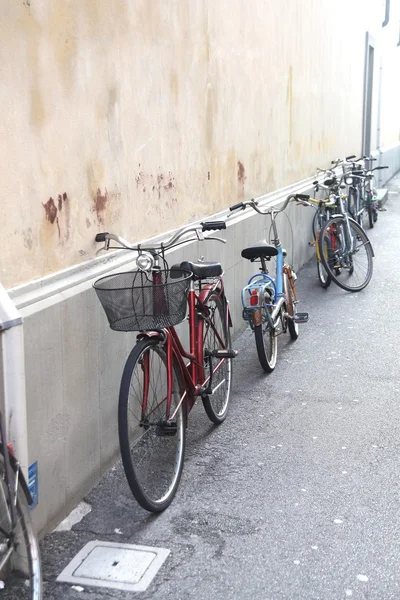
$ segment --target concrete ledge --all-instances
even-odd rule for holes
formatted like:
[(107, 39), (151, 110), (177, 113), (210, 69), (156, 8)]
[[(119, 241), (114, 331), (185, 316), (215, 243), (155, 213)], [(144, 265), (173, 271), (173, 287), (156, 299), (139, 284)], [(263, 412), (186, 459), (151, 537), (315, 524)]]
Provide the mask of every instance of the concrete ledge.
[(378, 189), (377, 190), (377, 194), (378, 208), (382, 208), (384, 206), (388, 199), (388, 190), (385, 188), (380, 188)]

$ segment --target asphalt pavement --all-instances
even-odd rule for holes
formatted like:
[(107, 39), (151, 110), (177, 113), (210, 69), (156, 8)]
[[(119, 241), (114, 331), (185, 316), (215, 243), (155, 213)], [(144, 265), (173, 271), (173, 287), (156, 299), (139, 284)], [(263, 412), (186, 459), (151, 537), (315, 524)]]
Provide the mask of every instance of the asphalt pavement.
[[(260, 368), (251, 331), (247, 331), (234, 343), (240, 353), (234, 364), (234, 382), (229, 415), (220, 428), (210, 424), (200, 401), (190, 415), (185, 466), (179, 490), (171, 506), (159, 516), (150, 515), (137, 505), (130, 492), (120, 465), (116, 465), (84, 500), (92, 510), (69, 531), (51, 533), (41, 542), (46, 600), (73, 599), (234, 600), (398, 600), (400, 596), (400, 472), (400, 384), (398, 342), (400, 334), (399, 294), (400, 212), (400, 174), (389, 184), (389, 197), (374, 229), (368, 231), (375, 251), (374, 274), (368, 287), (360, 293), (347, 293), (333, 284), (325, 291), (319, 285), (314, 260), (300, 271), (297, 286), (301, 302), (298, 308), (311, 314), (309, 322), (301, 326), (299, 339), (292, 343), (287, 336), (280, 336), (277, 368), (268, 376)], [(97, 540), (166, 548), (172, 551), (146, 592), (136, 593), (57, 583), (55, 578), (87, 542)]]

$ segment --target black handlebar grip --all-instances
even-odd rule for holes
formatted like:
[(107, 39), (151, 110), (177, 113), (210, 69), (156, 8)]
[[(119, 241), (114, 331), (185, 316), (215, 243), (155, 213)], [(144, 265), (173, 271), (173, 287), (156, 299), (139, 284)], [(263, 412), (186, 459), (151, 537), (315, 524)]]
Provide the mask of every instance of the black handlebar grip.
[(319, 184), (319, 181), (317, 180), (313, 182), (313, 184), (314, 186)]
[(309, 200), (310, 196), (311, 195), (305, 194), (295, 194), (295, 198), (299, 200), (305, 200), (305, 201)]
[(361, 176), (365, 174), (365, 172), (361, 170), (354, 170), (350, 173), (353, 175), (357, 176)]
[(201, 223), (203, 232), (206, 231), (219, 230), (226, 229), (226, 222), (224, 221), (211, 221), (209, 222), (205, 222)]
[(98, 242), (104, 242), (106, 241), (106, 237), (108, 234), (108, 232), (102, 232), (104, 233), (100, 233), (96, 234), (95, 241)]
[(345, 160), (348, 161), (352, 159), (356, 158), (356, 155), (350, 155), (346, 157)]
[(236, 209), (240, 208), (244, 209), (245, 207), (244, 203), (242, 202), (239, 203), (234, 205), (229, 208), (230, 211), (236, 210)]
[(377, 170), (381, 170), (389, 168), (388, 166), (379, 166), (373, 169), (374, 171)]

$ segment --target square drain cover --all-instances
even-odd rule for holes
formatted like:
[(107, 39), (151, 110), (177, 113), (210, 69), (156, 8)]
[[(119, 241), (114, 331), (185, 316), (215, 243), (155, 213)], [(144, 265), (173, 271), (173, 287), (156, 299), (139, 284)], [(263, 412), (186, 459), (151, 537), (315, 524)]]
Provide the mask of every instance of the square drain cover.
[(166, 549), (108, 542), (102, 542), (97, 540), (88, 543), (75, 557), (57, 578), (57, 582), (64, 582), (84, 586), (91, 586), (104, 587), (137, 592), (146, 590), (170, 552)]

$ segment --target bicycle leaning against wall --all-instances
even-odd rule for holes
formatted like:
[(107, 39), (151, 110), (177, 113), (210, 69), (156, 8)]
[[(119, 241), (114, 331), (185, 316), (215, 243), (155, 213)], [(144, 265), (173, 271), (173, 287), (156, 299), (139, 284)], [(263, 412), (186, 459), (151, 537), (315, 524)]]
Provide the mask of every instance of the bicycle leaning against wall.
[(29, 505), (33, 502), (19, 463), (15, 457), (11, 446), (7, 442), (4, 422), (0, 411), (0, 583), (1, 581), (0, 596), (4, 593), (9, 597), (28, 598), (32, 600), (42, 600), (42, 583), (39, 544), (29, 514)]
[[(338, 286), (347, 291), (354, 292), (360, 291), (366, 287), (371, 279), (373, 271), (373, 260), (374, 254), (370, 240), (361, 226), (349, 215), (348, 210), (345, 178), (348, 176), (344, 175), (340, 178), (335, 177), (323, 183), (333, 191), (336, 198), (337, 209), (334, 215), (325, 223), (320, 232), (318, 240), (319, 250), (319, 256), (327, 273)], [(310, 199), (309, 195), (297, 195), (306, 205)]]
[[(273, 234), (272, 244), (263, 241), (242, 250), (242, 257), (251, 261), (261, 263), (260, 272), (252, 276), (242, 291), (243, 316), (254, 332), (258, 358), (263, 369), (268, 373), (272, 372), (276, 366), (277, 354), (277, 335), (288, 332), (293, 341), (298, 338), (299, 332), (298, 325), (308, 321), (308, 313), (297, 313), (296, 306), (298, 302), (295, 286), (296, 275), (291, 266), (285, 262), (286, 253), (281, 244), (278, 233), (275, 216), (284, 211), (291, 200), (296, 201), (300, 195), (295, 194), (288, 197), (281, 209), (272, 208), (265, 211), (260, 210), (257, 202), (253, 199), (246, 202), (242, 202), (230, 207), (230, 211), (243, 210), (249, 207), (261, 215), (270, 215)], [(269, 274), (267, 263), (272, 257), (276, 257), (276, 271), (274, 280)]]
[[(206, 238), (202, 233), (227, 228), (223, 220), (183, 228), (168, 241), (157, 246), (133, 245), (113, 233), (97, 233), (96, 241), (105, 243), (105, 250), (111, 249), (110, 241), (118, 242), (117, 247), (137, 251), (137, 271), (110, 275), (97, 280), (94, 287), (106, 313), (111, 328), (118, 331), (138, 331), (137, 341), (126, 362), (120, 386), (118, 417), (120, 449), (124, 470), (132, 492), (141, 506), (150, 512), (160, 512), (169, 506), (178, 488), (184, 461), (185, 437), (188, 415), (197, 398), (201, 397), (206, 413), (212, 422), (220, 425), (226, 418), (231, 390), (232, 360), (238, 353), (231, 349), (230, 329), (232, 325), (228, 303), (224, 291), (222, 266), (219, 262), (184, 261), (169, 268), (165, 256), (166, 250), (189, 241), (188, 235), (195, 233), (198, 240), (215, 240), (225, 243), (223, 239), (214, 236)], [(175, 326), (185, 319), (188, 304), (189, 350), (184, 348)]]

